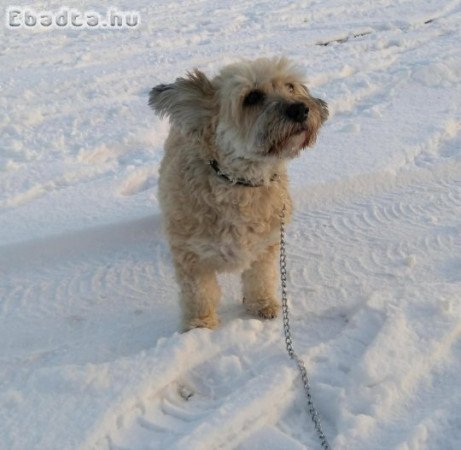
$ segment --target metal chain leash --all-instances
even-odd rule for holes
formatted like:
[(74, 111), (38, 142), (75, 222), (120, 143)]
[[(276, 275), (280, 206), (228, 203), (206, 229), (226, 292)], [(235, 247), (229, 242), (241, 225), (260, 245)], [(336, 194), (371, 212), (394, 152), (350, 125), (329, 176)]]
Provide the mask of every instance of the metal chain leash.
[(331, 448), (323, 431), (319, 415), (313, 403), (309, 381), (304, 363), (297, 355), (294, 350), (288, 313), (287, 292), (287, 279), (285, 237), (285, 217), (286, 207), (284, 202), (280, 217), (281, 221), (280, 226), (280, 269), (281, 283), (282, 301), (283, 323), (287, 351), (291, 359), (294, 359), (298, 367), (304, 387), (305, 395), (307, 399), (307, 408), (312, 420), (322, 448), (325, 450), (330, 450)]

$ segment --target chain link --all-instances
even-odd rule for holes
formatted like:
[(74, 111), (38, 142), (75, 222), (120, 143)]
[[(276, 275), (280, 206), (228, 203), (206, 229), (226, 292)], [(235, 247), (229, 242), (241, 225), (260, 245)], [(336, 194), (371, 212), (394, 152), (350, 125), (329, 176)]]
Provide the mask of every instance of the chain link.
[(287, 351), (291, 359), (294, 359), (299, 370), (304, 387), (305, 395), (307, 399), (307, 409), (310, 415), (320, 442), (321, 446), (324, 450), (330, 450), (331, 448), (323, 431), (319, 415), (313, 403), (309, 381), (304, 363), (297, 355), (294, 350), (288, 313), (287, 292), (287, 280), (286, 257), (285, 226), (285, 220), (286, 206), (284, 202), (280, 218), (280, 270), (281, 284), (282, 302), (283, 324)]

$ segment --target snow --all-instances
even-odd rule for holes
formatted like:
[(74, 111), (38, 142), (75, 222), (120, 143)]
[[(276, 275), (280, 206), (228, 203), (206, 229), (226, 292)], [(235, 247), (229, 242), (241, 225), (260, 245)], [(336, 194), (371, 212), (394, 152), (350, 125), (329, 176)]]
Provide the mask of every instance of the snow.
[[(313, 449), (320, 448), (306, 409), (297, 368), (285, 353), (281, 319), (263, 323), (244, 314), (237, 276), (222, 276), (221, 327), (216, 331), (196, 330), (180, 335), (177, 293), (170, 256), (161, 228), (157, 194), (158, 170), (168, 126), (147, 108), (147, 93), (154, 84), (170, 81), (195, 66), (213, 75), (220, 66), (240, 58), (284, 53), (298, 62), (307, 72), (312, 92), (330, 103), (330, 117), (315, 148), (290, 165), (291, 189), (295, 204), (294, 222), (287, 229), (290, 312), (296, 350), (305, 361), (324, 429), (334, 449), (454, 450), (461, 448), (461, 178), (460, 1), (260, 0), (256, 2), (176, 1), (112, 1), (119, 10), (139, 10), (143, 24), (135, 30), (41, 30), (0, 28), (0, 450), (133, 449)], [(68, 8), (106, 10), (95, 2), (67, 1)], [(59, 10), (60, 2), (37, 3), (35, 9)]]

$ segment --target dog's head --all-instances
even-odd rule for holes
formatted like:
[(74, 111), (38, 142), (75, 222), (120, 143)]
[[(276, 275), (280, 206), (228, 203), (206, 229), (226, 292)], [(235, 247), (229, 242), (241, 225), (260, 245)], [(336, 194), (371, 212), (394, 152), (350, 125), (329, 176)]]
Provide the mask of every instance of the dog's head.
[(302, 149), (314, 144), (320, 127), (328, 117), (327, 104), (322, 100), (312, 97), (304, 83), (303, 75), (295, 65), (285, 58), (262, 58), (252, 61), (245, 61), (225, 66), (214, 79), (210, 80), (201, 72), (197, 70), (191, 73), (185, 78), (179, 78), (172, 84), (164, 84), (154, 87), (150, 92), (149, 105), (162, 116), (169, 116), (171, 122), (184, 133), (194, 136), (200, 136), (212, 126), (215, 143), (219, 149), (234, 157), (255, 160), (271, 158), (292, 158), (298, 155)]

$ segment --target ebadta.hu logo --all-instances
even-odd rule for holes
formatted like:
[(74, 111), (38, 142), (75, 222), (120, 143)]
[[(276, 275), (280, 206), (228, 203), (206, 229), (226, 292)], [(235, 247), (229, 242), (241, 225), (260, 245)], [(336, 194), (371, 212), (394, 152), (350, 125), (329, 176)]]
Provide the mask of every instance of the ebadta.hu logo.
[(11, 29), (32, 29), (36, 28), (45, 29), (58, 29), (62, 28), (85, 29), (111, 29), (134, 28), (138, 27), (141, 23), (140, 14), (136, 11), (121, 11), (115, 8), (110, 8), (104, 13), (100, 13), (96, 11), (83, 11), (73, 8), (63, 7), (56, 11), (38, 11), (28, 7), (13, 6), (9, 6), (6, 11), (6, 26)]

